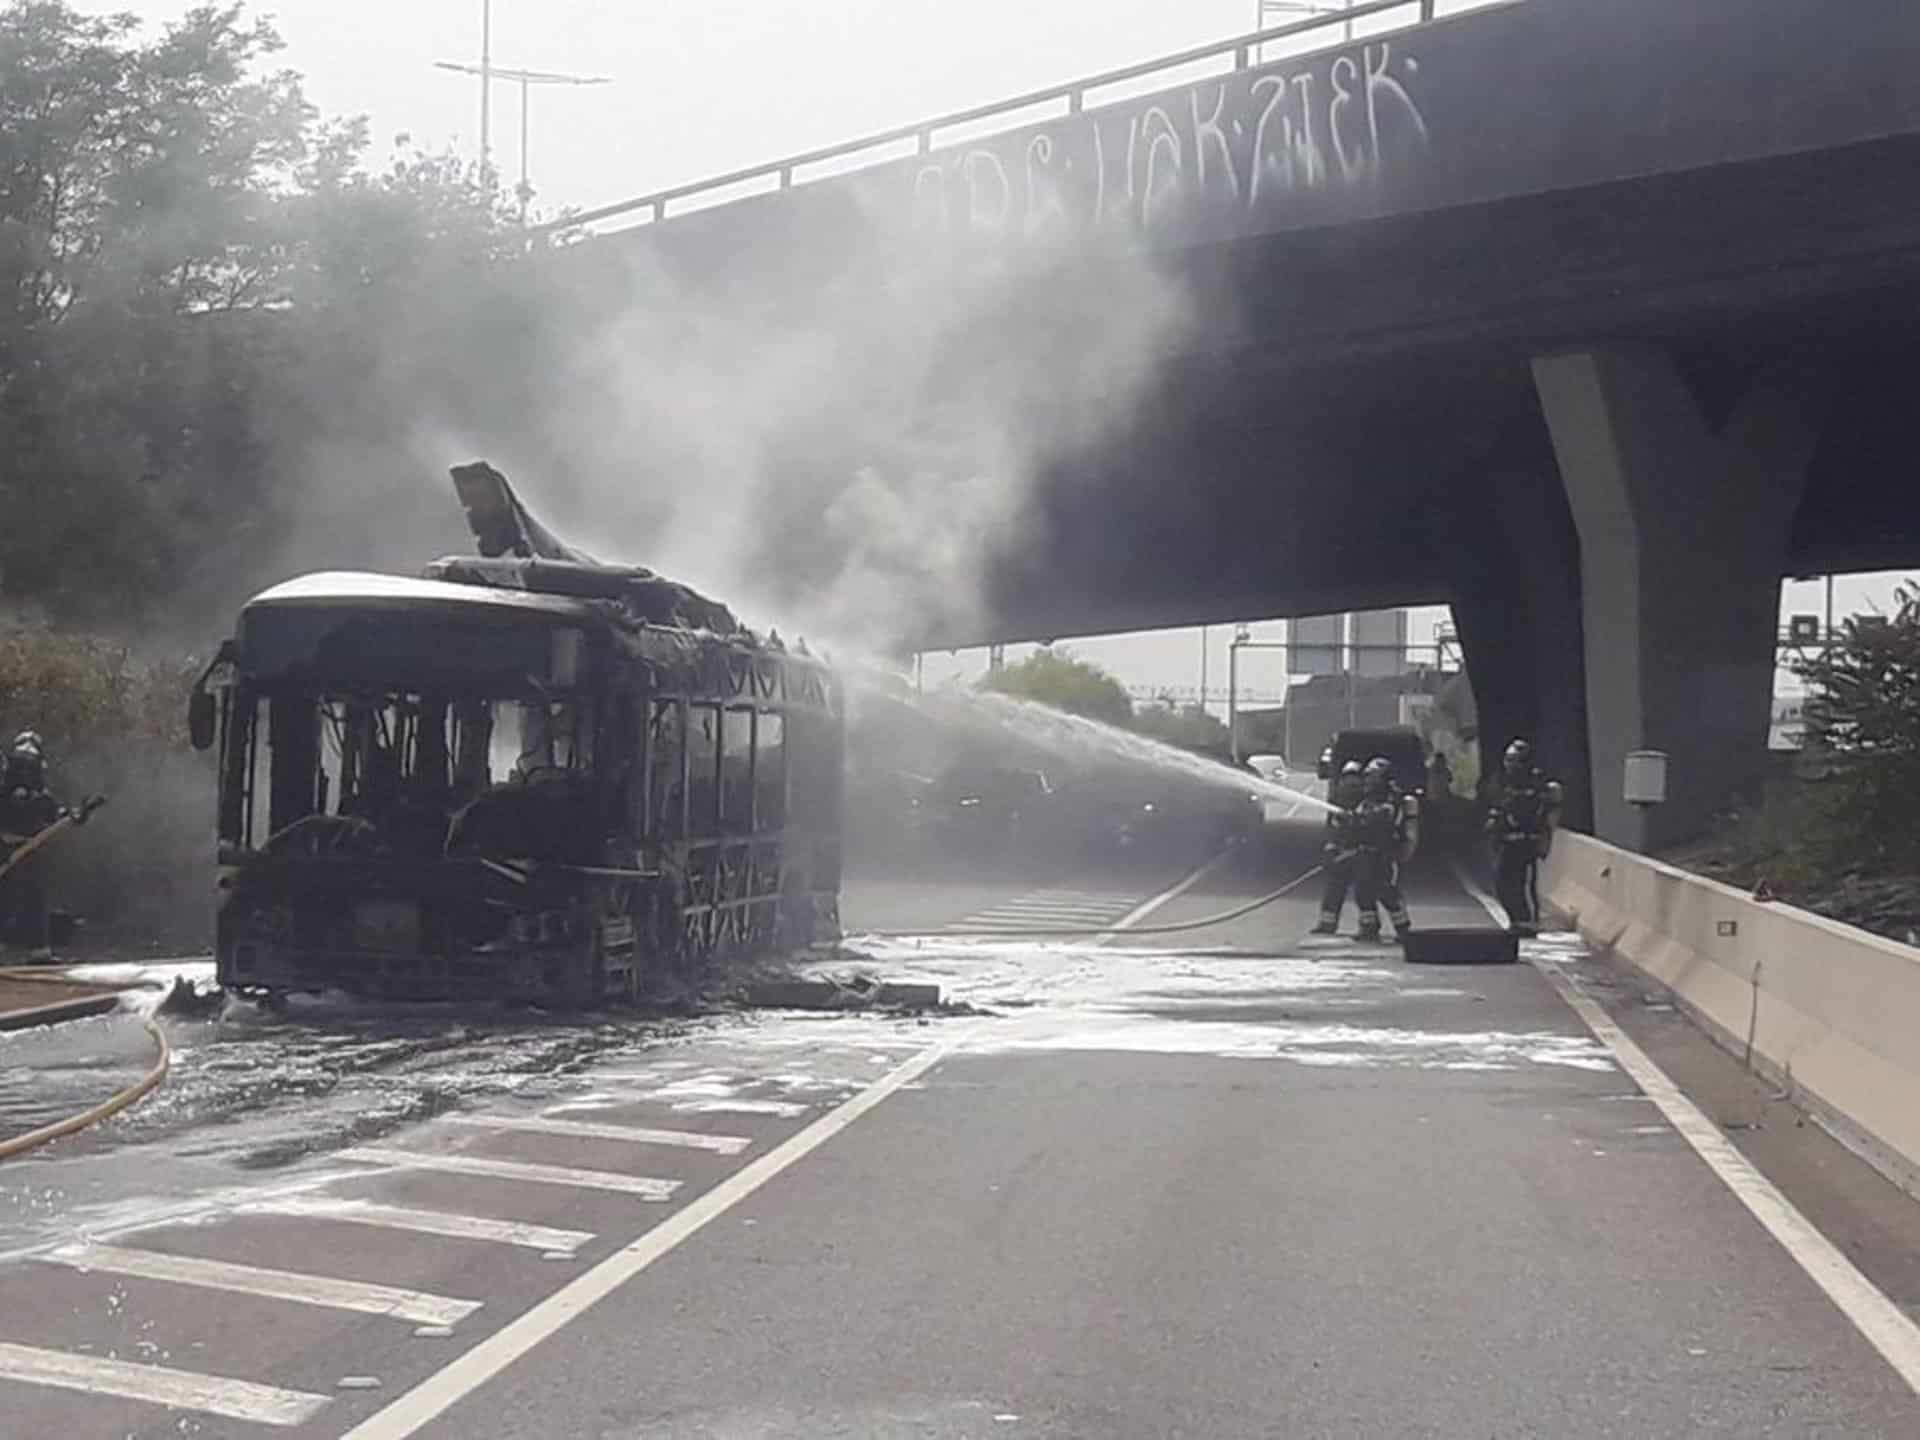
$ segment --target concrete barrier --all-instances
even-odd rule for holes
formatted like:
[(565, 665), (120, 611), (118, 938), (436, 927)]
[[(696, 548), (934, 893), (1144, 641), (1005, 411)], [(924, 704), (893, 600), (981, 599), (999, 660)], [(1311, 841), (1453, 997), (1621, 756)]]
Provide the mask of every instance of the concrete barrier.
[(1541, 878), (1544, 898), (1568, 917), (1590, 944), (1617, 954), (1672, 991), (1678, 1003), (1722, 1043), (1789, 1092), (1820, 1123), (1909, 1192), (1920, 1196), (1920, 951), (1778, 902), (1757, 902), (1740, 891), (1580, 835), (1559, 835)]

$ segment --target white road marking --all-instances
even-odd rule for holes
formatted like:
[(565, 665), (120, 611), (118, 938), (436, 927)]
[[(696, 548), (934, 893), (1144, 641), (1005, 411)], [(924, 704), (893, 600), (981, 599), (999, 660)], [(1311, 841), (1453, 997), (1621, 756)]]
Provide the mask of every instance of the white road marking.
[(811, 1107), (802, 1103), (744, 1098), (729, 1099), (695, 1099), (674, 1101), (671, 1108), (682, 1113), (769, 1115), (790, 1118), (806, 1114)]
[(402, 1440), (416, 1432), (607, 1296), (945, 1058), (951, 1047), (944, 1045), (922, 1052), (747, 1166), (514, 1320), (449, 1365), (345, 1434), (341, 1440)]
[(242, 1213), (257, 1213), (337, 1221), (453, 1238), (511, 1245), (541, 1251), (574, 1251), (595, 1238), (592, 1233), (463, 1214), (390, 1206), (359, 1199), (319, 1196), (290, 1196), (241, 1206)]
[(1752, 1164), (1594, 1000), (1580, 992), (1557, 967), (1541, 964), (1538, 968), (1592, 1032), (1611, 1049), (1621, 1065), (1707, 1165), (1912, 1389), (1920, 1395), (1920, 1326), (1888, 1298)]
[[(1913, 1390), (1920, 1395), (1920, 1326), (1879, 1289), (1767, 1179), (1624, 1031), (1555, 964), (1535, 962), (1535, 966), (1594, 1035), (1611, 1050), (1620, 1065), (1708, 1167)], [(1456, 873), (1470, 893), (1504, 927), (1507, 918), (1503, 908), (1456, 862)]]
[(338, 1158), (375, 1164), (525, 1182), (600, 1189), (632, 1194), (651, 1202), (667, 1202), (680, 1186), (681, 1181), (626, 1175), (614, 1172), (493, 1159), (484, 1157), (411, 1151), (392, 1147), (364, 1146), (343, 1151)]
[(1109, 929), (1094, 939), (1094, 945), (1104, 945), (1126, 930), (1141, 923), (1167, 904), (1185, 894), (1215, 869), (1231, 858), (1236, 852), (1229, 848), (1203, 864), (1182, 880), (1162, 893), (1147, 900), (1122, 917)]
[(1125, 915), (1131, 902), (1125, 897), (1108, 892), (1038, 890), (1013, 897), (942, 927), (942, 933), (963, 935), (1002, 930), (1074, 930), (1090, 933)]
[(1125, 900), (1104, 904), (1035, 904), (1012, 902), (990, 908), (969, 918), (1000, 917), (1051, 918), (1066, 919), (1109, 917), (1126, 913), (1130, 906)]
[(0, 1378), (42, 1386), (145, 1402), (264, 1425), (290, 1427), (310, 1422), (329, 1402), (330, 1397), (185, 1371), (0, 1342)]
[(481, 1308), (481, 1302), (456, 1299), (389, 1286), (115, 1246), (84, 1244), (53, 1251), (43, 1259), (77, 1269), (187, 1285), (373, 1315), (386, 1315), (422, 1325), (453, 1325)]
[(549, 1118), (544, 1116), (512, 1116), (475, 1114), (442, 1116), (444, 1123), (507, 1131), (549, 1134), (574, 1138), (595, 1139), (703, 1150), (722, 1155), (736, 1155), (753, 1143), (746, 1137), (721, 1135)]

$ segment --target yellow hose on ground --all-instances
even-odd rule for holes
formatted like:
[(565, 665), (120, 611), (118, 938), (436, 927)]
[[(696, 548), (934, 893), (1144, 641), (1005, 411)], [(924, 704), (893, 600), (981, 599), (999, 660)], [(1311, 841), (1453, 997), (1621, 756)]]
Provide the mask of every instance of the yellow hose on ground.
[(170, 1046), (163, 1031), (150, 1017), (143, 1017), (143, 1024), (157, 1046), (157, 1061), (144, 1076), (109, 1099), (78, 1114), (0, 1142), (0, 1160), (17, 1157), (57, 1139), (84, 1130), (125, 1110), (156, 1088), (169, 1073), (172, 1058)]

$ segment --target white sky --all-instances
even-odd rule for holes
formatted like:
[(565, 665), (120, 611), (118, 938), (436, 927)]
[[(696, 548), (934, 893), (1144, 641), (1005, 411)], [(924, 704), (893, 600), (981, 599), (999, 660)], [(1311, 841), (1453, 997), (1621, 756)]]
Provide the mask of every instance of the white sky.
[[(605, 87), (536, 89), (532, 98), (532, 176), (539, 208), (590, 207), (1144, 60), (1251, 30), (1257, 0), (971, 0), (964, 6), (921, 0), (492, 0), (495, 64), (609, 78)], [(423, 148), (478, 155), (478, 79), (433, 69), (435, 60), (478, 62), (483, 0), (268, 0), (251, 10), (274, 17), (288, 46), (279, 60), (305, 75), (310, 98), (326, 114), (367, 114), (378, 159), (401, 133)], [(1198, 631), (1068, 642), (1075, 653), (1110, 666), (1127, 684), (1150, 688), (1199, 686), (1201, 645)], [(510, 183), (518, 174), (518, 88), (498, 83), (494, 94), (493, 158)], [(1837, 613), (1890, 604), (1892, 579), (1867, 576), (1838, 584)], [(156, 25), (183, 14), (187, 1), (77, 0), (83, 11), (129, 11)], [(1246, 652), (1240, 678), (1250, 692), (1274, 692), (1284, 681), (1277, 652)], [(1783, 586), (1782, 614), (1822, 612), (1824, 588), (1817, 583)], [(984, 652), (928, 658), (927, 679), (983, 672)], [(1231, 627), (1214, 627), (1207, 648), (1210, 686), (1224, 684)], [(1413, 613), (1412, 639), (1429, 644), (1445, 610)], [(1255, 624), (1254, 639), (1279, 641), (1285, 626)], [(1491, 0), (1441, 0), (1442, 14)]]

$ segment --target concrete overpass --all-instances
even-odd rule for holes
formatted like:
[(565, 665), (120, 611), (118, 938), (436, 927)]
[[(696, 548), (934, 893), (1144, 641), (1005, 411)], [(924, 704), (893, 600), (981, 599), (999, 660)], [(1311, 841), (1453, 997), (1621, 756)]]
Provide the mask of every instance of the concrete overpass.
[[(1491, 737), (1534, 731), (1599, 835), (1641, 849), (1679, 836), (1757, 778), (1764, 760), (1779, 579), (1788, 574), (1920, 563), (1912, 490), (1920, 356), (1920, 8), (1905, 0), (1527, 0), (1437, 19), (1430, 0), (1359, 5), (1360, 26), (1404, 24), (1348, 43), (1314, 21), (1274, 35), (1326, 46), (1261, 65), (1251, 38), (632, 202), (584, 220), (653, 219), (595, 248), (712, 292), (756, 289), (770, 305), (849, 314), (893, 285), (1011, 276), (996, 319), (955, 343), (953, 376), (1033, 353), (1072, 369), (1071, 335), (1142, 253), (1179, 285), (1197, 318), (1121, 422), (1049, 455), (1033, 516), (993, 556), (990, 612), (937, 638), (956, 644), (1424, 602), (1452, 603)], [(1672, 802), (1644, 817), (1618, 799), (1624, 753), (1646, 745), (1674, 756)], [(1111, 101), (1161, 70), (1183, 83)], [(766, 192), (684, 215), (686, 208), (757, 185)], [(1030, 124), (948, 144), (996, 118)], [(823, 179), (890, 146), (907, 154)]]

